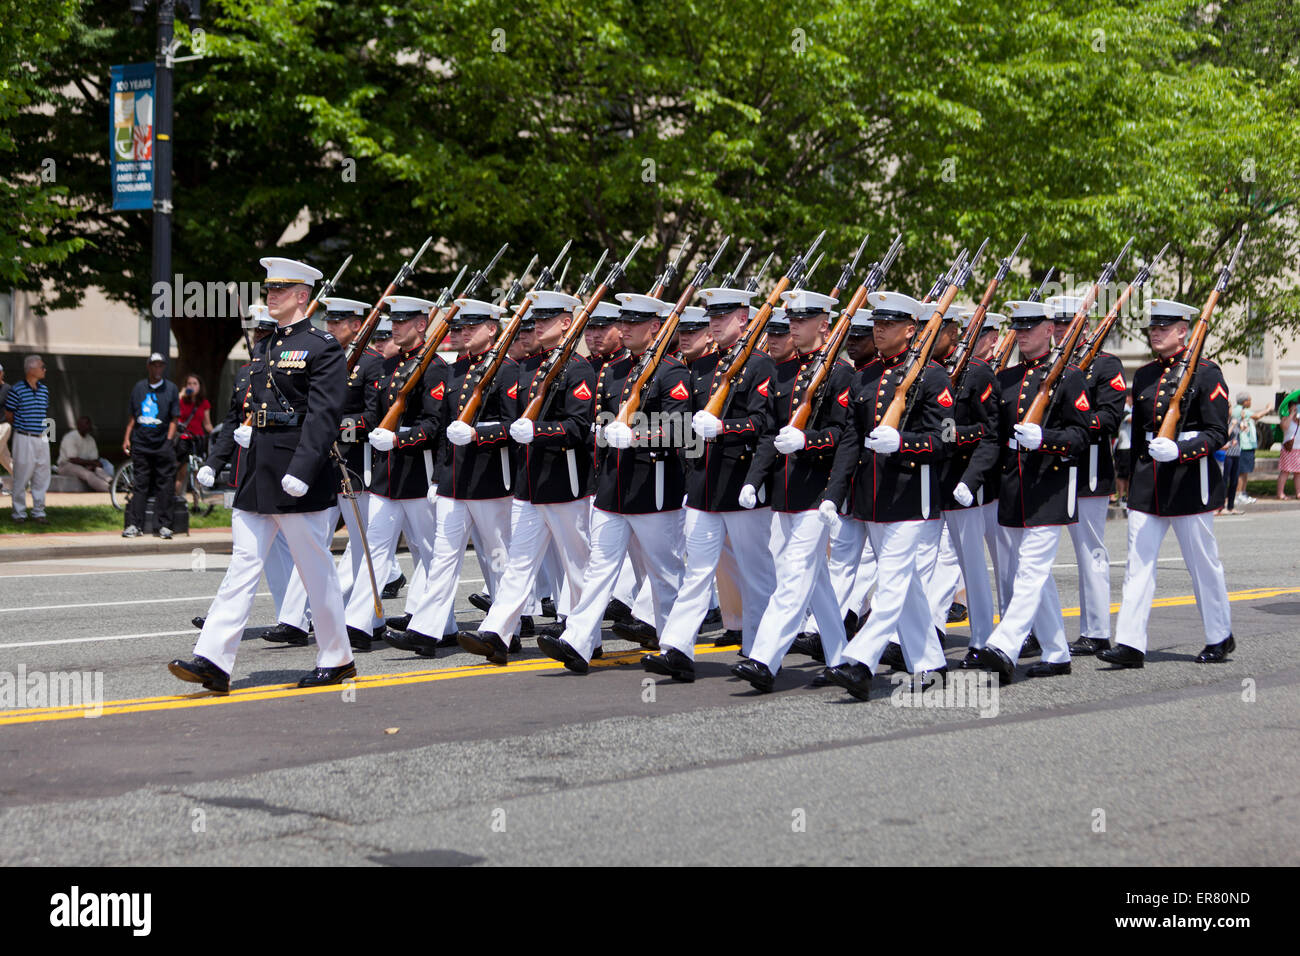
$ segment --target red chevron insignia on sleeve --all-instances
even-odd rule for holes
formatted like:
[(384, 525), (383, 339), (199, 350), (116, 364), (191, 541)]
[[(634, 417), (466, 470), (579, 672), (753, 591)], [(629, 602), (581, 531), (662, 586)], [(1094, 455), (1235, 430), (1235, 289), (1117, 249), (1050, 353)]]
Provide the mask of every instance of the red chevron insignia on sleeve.
[(937, 399), (938, 403), (945, 408), (954, 406), (954, 399), (952, 393), (947, 387), (940, 394)]
[(437, 386), (430, 391), (430, 397), (439, 400), (444, 399), (445, 390), (445, 386), (443, 382), (439, 382)]
[(1126, 384), (1121, 371), (1108, 383), (1117, 391), (1126, 391)]
[(516, 382), (511, 385), (507, 392), (507, 396), (513, 399), (517, 397), (518, 389), (518, 383)]
[(689, 392), (684, 382), (679, 381), (669, 392), (670, 397), (679, 400), (687, 400), (689, 397)]
[(846, 388), (837, 398), (838, 403), (843, 407), (848, 407), (849, 395), (849, 389)]
[(769, 389), (770, 377), (769, 377), (756, 387), (756, 390), (766, 398), (769, 394)]
[(1218, 383), (1215, 388), (1211, 393), (1209, 397), (1210, 401), (1214, 401), (1218, 398), (1221, 397), (1226, 400), (1228, 396), (1225, 388), (1224, 388), (1222, 383)]
[(1081, 392), (1079, 397), (1074, 404), (1077, 409), (1081, 411), (1090, 411), (1090, 406), (1086, 392)]
[(992, 392), (993, 388), (992, 383), (989, 383), (986, 387), (980, 397), (980, 402), (982, 403), (988, 400)]
[(584, 380), (573, 391), (573, 396), (581, 401), (587, 401), (592, 399), (592, 392)]

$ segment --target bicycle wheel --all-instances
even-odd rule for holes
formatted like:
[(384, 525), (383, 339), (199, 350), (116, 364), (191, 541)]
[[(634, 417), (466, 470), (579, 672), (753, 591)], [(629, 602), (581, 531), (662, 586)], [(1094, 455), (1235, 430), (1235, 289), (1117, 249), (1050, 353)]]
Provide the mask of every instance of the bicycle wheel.
[(114, 508), (119, 511), (123, 511), (130, 498), (133, 482), (133, 470), (131, 462), (126, 462), (117, 469), (110, 485), (110, 499)]
[(197, 475), (203, 464), (203, 460), (196, 455), (190, 455), (187, 477), (187, 490), (191, 498), (190, 513), (199, 516), (206, 516), (214, 510), (214, 504), (206, 500), (206, 495), (209, 490), (204, 488), (197, 480)]

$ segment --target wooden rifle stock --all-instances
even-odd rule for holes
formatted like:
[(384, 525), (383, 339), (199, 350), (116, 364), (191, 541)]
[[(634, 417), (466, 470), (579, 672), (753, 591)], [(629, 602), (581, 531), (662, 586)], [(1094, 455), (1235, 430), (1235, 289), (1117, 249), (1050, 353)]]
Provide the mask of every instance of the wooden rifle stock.
[(765, 327), (776, 304), (780, 299), (781, 294), (791, 285), (790, 279), (787, 274), (779, 280), (755, 316), (750, 322), (739, 340), (736, 353), (723, 372), (721, 381), (705, 407), (705, 411), (720, 419), (726, 406), (734, 380), (741, 372), (758, 344), (761, 332)]
[(909, 395), (929, 362), (943, 317), (960, 288), (956, 283), (950, 283), (940, 299), (935, 310), (918, 336), (919, 344), (903, 375), (879, 424), (898, 430), (907, 408)]
[[(805, 429), (812, 417), (816, 400), (834, 365), (851, 325), (852, 317), (865, 301), (868, 291), (865, 283), (860, 285), (832, 329), (818, 356), (817, 362), (800, 402), (793, 412), (788, 423), (792, 428)], [(836, 290), (832, 292), (833, 299), (838, 297)]]
[(1004, 370), (1016, 345), (1015, 332), (1011, 330), (1007, 330), (998, 341), (991, 363), (995, 374)]

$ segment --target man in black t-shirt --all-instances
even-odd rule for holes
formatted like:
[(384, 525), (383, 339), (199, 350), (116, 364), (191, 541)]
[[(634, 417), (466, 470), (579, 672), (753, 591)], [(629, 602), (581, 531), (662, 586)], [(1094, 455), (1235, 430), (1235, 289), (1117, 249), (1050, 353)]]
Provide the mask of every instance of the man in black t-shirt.
[(122, 449), (131, 458), (133, 470), (133, 490), (127, 509), (123, 537), (136, 537), (142, 534), (147, 499), (151, 493), (156, 496), (155, 507), (159, 536), (165, 539), (172, 538), (171, 522), (174, 476), (178, 465), (173, 441), (178, 427), (179, 393), (174, 383), (163, 378), (165, 362), (160, 353), (152, 353), (148, 363), (148, 378), (140, 381), (133, 387), (130, 400), (130, 415)]

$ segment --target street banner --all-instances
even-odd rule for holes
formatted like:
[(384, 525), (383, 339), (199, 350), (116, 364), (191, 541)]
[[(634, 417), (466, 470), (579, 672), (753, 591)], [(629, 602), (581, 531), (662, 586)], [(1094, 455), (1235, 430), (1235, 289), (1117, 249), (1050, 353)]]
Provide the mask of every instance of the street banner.
[(154, 164), (153, 160), (155, 81), (155, 63), (111, 66), (111, 118), (110, 147), (113, 209), (152, 209)]

